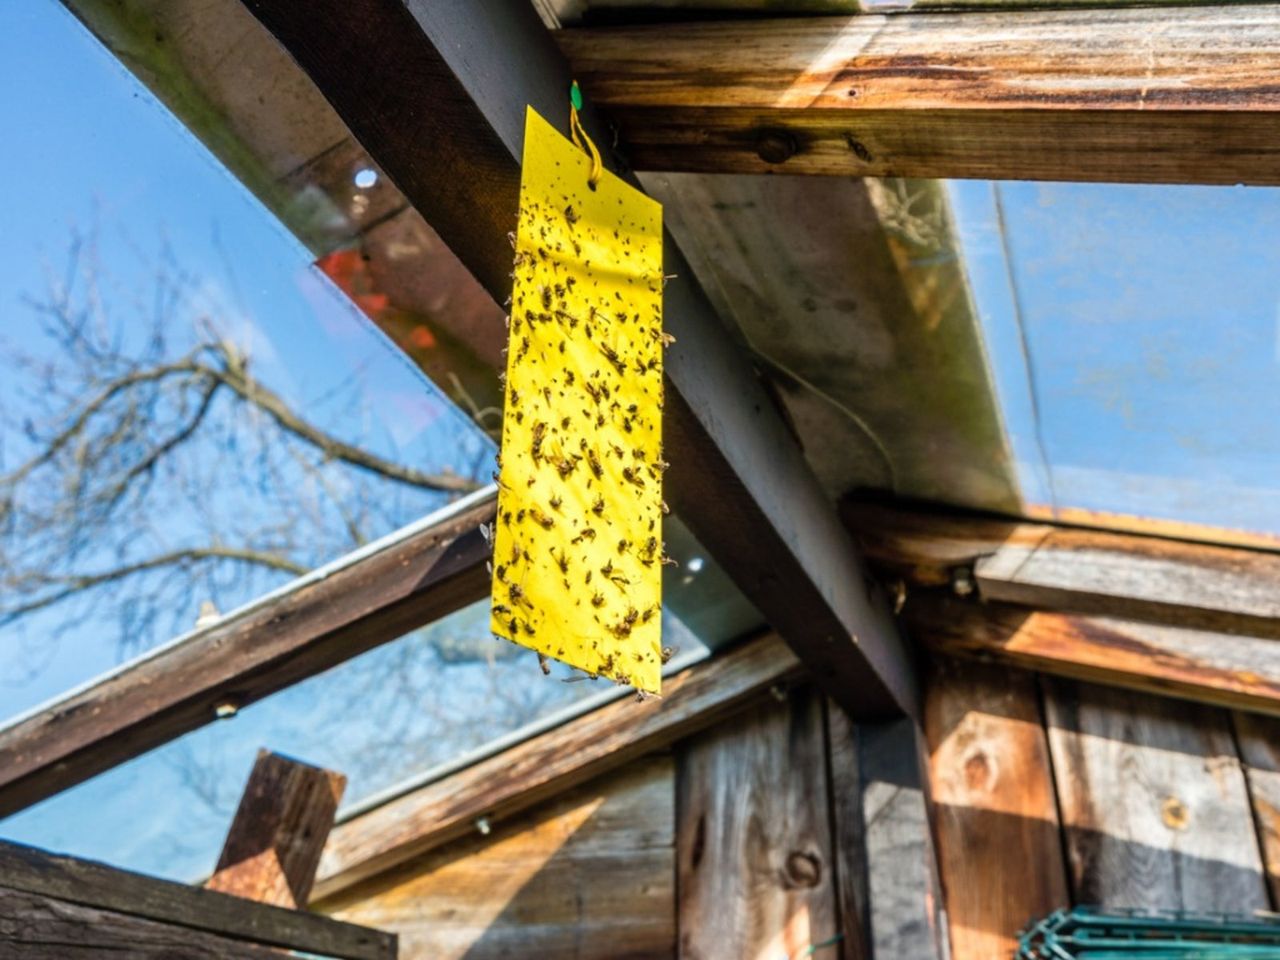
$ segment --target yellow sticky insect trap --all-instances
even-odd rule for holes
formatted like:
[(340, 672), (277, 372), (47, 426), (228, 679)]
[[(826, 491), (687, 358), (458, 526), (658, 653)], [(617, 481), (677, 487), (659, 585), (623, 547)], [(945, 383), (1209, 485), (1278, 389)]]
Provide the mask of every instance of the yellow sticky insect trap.
[(590, 673), (657, 693), (661, 676), (662, 458), (662, 206), (606, 171), (601, 175), (590, 159), (530, 108), (527, 112), (510, 328), (497, 521), (494, 534), (492, 632)]

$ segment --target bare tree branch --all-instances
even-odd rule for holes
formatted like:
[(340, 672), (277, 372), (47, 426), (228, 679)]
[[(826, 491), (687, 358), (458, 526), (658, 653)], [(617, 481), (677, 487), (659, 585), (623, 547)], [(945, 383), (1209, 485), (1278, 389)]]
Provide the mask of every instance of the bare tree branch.
[(476, 482), (449, 472), (431, 474), (392, 462), (333, 437), (299, 417), (278, 395), (248, 377), (243, 367), (230, 352), (229, 344), (209, 345), (227, 359), (226, 365), (219, 369), (201, 368), (210, 375), (217, 377), (240, 396), (272, 417), (279, 426), (307, 442), (331, 459), (339, 460), (399, 482), (428, 489), (464, 493), (479, 489)]
[(309, 568), (294, 563), (279, 555), (255, 550), (225, 546), (213, 546), (172, 551), (108, 570), (92, 573), (68, 575), (31, 575), (25, 578), (25, 586), (40, 588), (57, 587), (54, 592), (14, 606), (0, 614), (0, 627), (22, 616), (54, 605), (77, 593), (164, 567), (186, 567), (194, 563), (213, 560), (228, 560), (256, 565), (297, 576), (305, 574)]

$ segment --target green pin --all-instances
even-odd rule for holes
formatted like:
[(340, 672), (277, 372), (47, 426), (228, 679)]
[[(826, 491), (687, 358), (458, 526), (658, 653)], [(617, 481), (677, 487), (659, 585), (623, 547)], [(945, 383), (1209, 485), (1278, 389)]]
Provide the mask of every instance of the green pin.
[(570, 101), (574, 109), (579, 110), (583, 110), (583, 100), (581, 91), (576, 80), (571, 83), (570, 94)]

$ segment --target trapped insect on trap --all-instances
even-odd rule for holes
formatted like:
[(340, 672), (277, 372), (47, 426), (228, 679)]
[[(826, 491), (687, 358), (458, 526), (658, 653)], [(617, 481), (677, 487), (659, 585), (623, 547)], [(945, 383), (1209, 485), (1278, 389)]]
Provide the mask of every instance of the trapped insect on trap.
[(491, 629), (496, 634), (586, 671), (653, 694), (659, 692), (661, 669), (662, 472), (661, 424), (663, 347), (662, 314), (662, 226), (660, 205), (602, 168), (598, 152), (582, 130), (576, 110), (581, 104), (575, 83), (570, 117), (574, 143), (562, 136), (530, 107), (527, 111), (508, 348), (497, 520), (495, 524)]

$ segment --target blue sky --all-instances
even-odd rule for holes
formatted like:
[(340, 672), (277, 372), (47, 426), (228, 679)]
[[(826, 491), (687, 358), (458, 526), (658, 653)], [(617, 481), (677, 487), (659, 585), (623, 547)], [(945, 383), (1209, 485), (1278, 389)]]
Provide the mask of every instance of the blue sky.
[(956, 181), (948, 187), (1025, 503), (1108, 512), (1266, 533), (1280, 529), (1280, 190), (1257, 188)]

